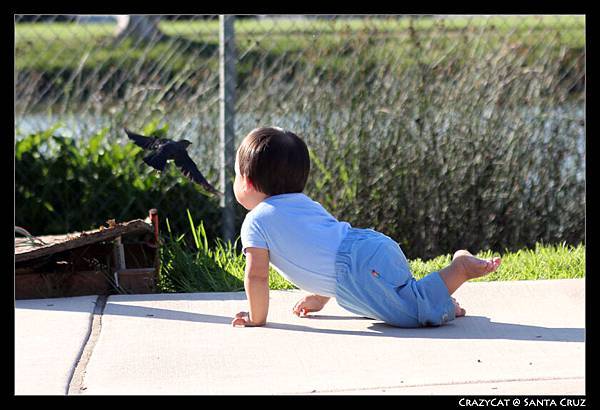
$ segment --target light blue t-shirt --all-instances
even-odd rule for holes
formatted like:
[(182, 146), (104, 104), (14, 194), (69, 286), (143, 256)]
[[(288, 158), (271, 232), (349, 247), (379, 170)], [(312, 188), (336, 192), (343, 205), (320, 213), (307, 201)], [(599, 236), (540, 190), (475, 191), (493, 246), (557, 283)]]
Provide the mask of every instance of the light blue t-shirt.
[(351, 224), (344, 222), (340, 222), (329, 213), (318, 203), (302, 193), (290, 193), (267, 197), (247, 214), (241, 228), (241, 239), (244, 255), (248, 247), (268, 249), (271, 265), (285, 278), (301, 289), (324, 296), (335, 297), (336, 284), (335, 261), (338, 248)]

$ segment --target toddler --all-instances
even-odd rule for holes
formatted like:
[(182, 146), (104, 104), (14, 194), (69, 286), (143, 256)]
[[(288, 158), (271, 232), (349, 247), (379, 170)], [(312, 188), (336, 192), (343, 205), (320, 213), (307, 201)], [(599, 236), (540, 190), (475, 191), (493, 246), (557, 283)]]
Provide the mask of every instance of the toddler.
[(313, 294), (301, 299), (293, 308), (293, 313), (300, 317), (321, 310), (332, 297), (345, 309), (358, 315), (383, 321), (393, 326), (404, 327), (438, 326), (466, 313), (450, 295), (467, 280), (485, 275), (496, 270), (500, 263), (499, 257), (488, 260), (478, 259), (465, 250), (456, 251), (450, 265), (419, 280), (413, 277), (406, 259), (398, 244), (388, 236), (374, 230), (356, 228), (345, 222), (338, 221), (319, 204), (303, 193), (310, 169), (309, 153), (306, 145), (295, 133), (275, 127), (263, 127), (251, 131), (243, 140), (236, 154), (234, 192), (237, 201), (249, 211), (241, 227), (241, 241), (246, 260), (244, 283), (249, 305), (249, 312), (239, 312), (232, 321), (233, 326), (261, 326), (266, 324), (269, 301), (268, 273), (270, 264), (285, 278), (300, 288)]

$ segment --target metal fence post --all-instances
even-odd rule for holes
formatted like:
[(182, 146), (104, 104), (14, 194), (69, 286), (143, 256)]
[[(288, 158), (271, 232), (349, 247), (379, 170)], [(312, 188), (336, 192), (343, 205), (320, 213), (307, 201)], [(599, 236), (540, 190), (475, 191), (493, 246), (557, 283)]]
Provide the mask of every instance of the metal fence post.
[(223, 210), (223, 236), (225, 241), (233, 241), (235, 235), (234, 230), (234, 218), (235, 220), (233, 186), (235, 154), (234, 139), (234, 128), (236, 73), (236, 64), (234, 34), (234, 15), (219, 15), (220, 27), (219, 46), (220, 68), (220, 82), (219, 89), (220, 111), (220, 145), (221, 161), (220, 184), (224, 191), (224, 195), (221, 199), (221, 206)]

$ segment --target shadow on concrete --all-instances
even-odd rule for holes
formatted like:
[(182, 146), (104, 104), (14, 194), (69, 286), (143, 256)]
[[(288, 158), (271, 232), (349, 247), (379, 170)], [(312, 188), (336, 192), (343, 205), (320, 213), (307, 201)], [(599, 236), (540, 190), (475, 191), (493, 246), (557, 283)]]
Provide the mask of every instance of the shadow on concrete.
[[(442, 326), (411, 329), (394, 327), (383, 322), (349, 314), (349, 316), (331, 315), (310, 315), (300, 320), (306, 321), (306, 325), (302, 325), (269, 321), (263, 329), (343, 335), (376, 337), (452, 339), (493, 339), (570, 342), (585, 342), (585, 328), (555, 328), (530, 325), (495, 322), (484, 316), (467, 316), (456, 319)], [(231, 317), (125, 304), (120, 304), (119, 296), (110, 298), (104, 312), (104, 316), (115, 315), (137, 317), (149, 320), (170, 320), (217, 324), (230, 326), (234, 313)], [(71, 311), (86, 311), (81, 304), (65, 304), (49, 299), (44, 300), (17, 301), (16, 307), (22, 309), (33, 309)], [(244, 292), (206, 295), (208, 294), (185, 294), (161, 295), (161, 300), (245, 300)], [(332, 322), (345, 321), (364, 321), (364, 330), (335, 329), (319, 327), (326, 321), (331, 328)], [(152, 295), (136, 295), (133, 301), (130, 294), (127, 298), (128, 303), (139, 301), (158, 300)]]
[(443, 326), (414, 329), (402, 329), (390, 326), (382, 322), (375, 322), (368, 328), (390, 337), (401, 337), (455, 339), (495, 339), (518, 340), (545, 341), (576, 342), (585, 342), (585, 328), (557, 328), (531, 325), (496, 322), (485, 316), (467, 316), (456, 319)]
[[(554, 328), (539, 326), (494, 322), (487, 317), (471, 316), (459, 318), (445, 325), (437, 327), (411, 328), (400, 328), (391, 326), (383, 322), (356, 317), (330, 316), (332, 321), (353, 319), (372, 322), (367, 328), (371, 331), (356, 331), (316, 328), (291, 324), (268, 323), (267, 327), (277, 329), (295, 331), (306, 331), (323, 333), (355, 335), (377, 337), (439, 339), (493, 339), (570, 342), (585, 342), (585, 328)], [(305, 320), (314, 320), (309, 317)]]

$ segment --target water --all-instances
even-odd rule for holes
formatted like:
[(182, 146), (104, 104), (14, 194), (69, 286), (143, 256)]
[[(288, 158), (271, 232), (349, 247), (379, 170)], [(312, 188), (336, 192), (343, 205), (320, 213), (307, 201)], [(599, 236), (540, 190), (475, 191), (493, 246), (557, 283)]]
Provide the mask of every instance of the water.
[[(68, 115), (51, 115), (43, 113), (18, 116), (15, 121), (15, 137), (17, 141), (32, 133), (46, 130), (55, 125), (60, 125), (54, 134), (70, 138), (89, 138), (107, 126), (118, 131), (125, 124), (117, 124), (114, 118), (108, 114), (102, 115), (86, 113), (72, 113)], [(571, 104), (557, 107), (543, 113), (539, 107), (524, 107), (521, 111), (520, 123), (537, 122), (543, 121), (543, 129), (535, 128), (543, 142), (547, 142), (557, 128), (567, 136), (575, 136), (573, 142), (576, 146), (577, 155), (581, 158), (585, 158), (585, 107), (581, 104), (575, 105)], [(288, 113), (284, 116), (259, 113), (236, 113), (235, 140), (236, 147), (244, 136), (256, 126), (275, 125), (293, 130), (311, 129), (312, 134), (326, 130), (347, 129), (353, 117), (349, 111), (331, 113), (328, 117), (328, 123), (322, 123), (301, 113)], [(201, 155), (204, 150), (215, 150), (219, 143), (218, 112), (212, 112), (185, 118), (178, 114), (162, 116), (160, 124), (169, 124), (169, 133), (173, 138), (190, 140), (194, 142), (191, 148), (193, 155)], [(441, 135), (449, 128), (453, 116), (450, 112), (438, 131)], [(565, 159), (565, 171), (578, 165), (575, 157)], [(585, 181), (585, 159), (583, 165), (577, 172), (577, 178), (581, 181)], [(385, 128), (394, 125), (384, 119), (375, 123), (375, 126)], [(117, 141), (125, 141), (126, 137), (123, 131), (114, 136)], [(492, 110), (484, 111), (483, 120), (491, 118)], [(511, 123), (505, 125), (510, 130), (517, 121), (513, 118)]]

